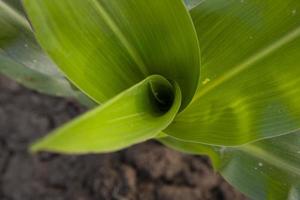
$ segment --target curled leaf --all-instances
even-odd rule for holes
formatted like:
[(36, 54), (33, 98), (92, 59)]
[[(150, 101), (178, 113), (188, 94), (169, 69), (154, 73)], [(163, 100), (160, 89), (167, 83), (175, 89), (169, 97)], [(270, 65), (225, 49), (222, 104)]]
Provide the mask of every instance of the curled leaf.
[(118, 150), (129, 146), (155, 137), (159, 132), (163, 130), (172, 122), (178, 111), (181, 105), (181, 93), (179, 87), (176, 83), (171, 84), (167, 79), (157, 75), (153, 75), (127, 90), (118, 95), (101, 106), (85, 114), (63, 127), (56, 130), (32, 146), (31, 150), (35, 152), (43, 150), (55, 152), (72, 153), (93, 153), (106, 152)]

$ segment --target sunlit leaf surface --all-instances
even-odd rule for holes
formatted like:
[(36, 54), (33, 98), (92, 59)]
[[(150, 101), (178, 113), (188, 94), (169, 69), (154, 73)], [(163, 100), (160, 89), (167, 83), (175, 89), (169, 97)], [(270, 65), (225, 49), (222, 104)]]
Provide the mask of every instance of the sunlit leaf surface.
[(188, 141), (195, 141), (209, 144), (226, 145), (238, 145), (264, 138), (267, 138), (289, 133), (300, 128), (300, 25), (300, 0), (288, 0), (284, 1), (276, 0), (247, 0), (243, 1), (237, 0), (210, 0), (203, 2), (190, 11), (197, 31), (201, 49), (202, 60), (201, 73), (201, 84), (191, 106), (177, 117), (171, 126), (164, 132), (180, 139)]
[[(181, 94), (178, 84), (171, 85), (167, 80), (160, 76), (154, 74), (140, 83), (125, 91), (98, 108), (91, 111), (50, 134), (32, 147), (33, 151), (47, 150), (49, 151), (69, 153), (87, 153), (106, 152), (120, 149), (152, 138), (169, 125), (177, 114), (181, 104)], [(169, 92), (172, 101), (167, 110), (163, 110), (156, 96), (156, 93)]]
[[(300, 127), (300, 14), (300, 1), (296, 0), (205, 0), (186, 0), (198, 36), (197, 40), (191, 20), (181, 0), (150, 1), (83, 0), (25, 0), (25, 4), (39, 41), (52, 58), (74, 83), (92, 98), (99, 102), (107, 101), (104, 105), (88, 113), (51, 134), (33, 146), (33, 150), (45, 150), (69, 153), (85, 153), (113, 151), (155, 137), (168, 146), (184, 152), (209, 155), (216, 169), (220, 171), (228, 181), (244, 193), (255, 200), (274, 199), (299, 199), (300, 161), (300, 137), (298, 131)], [(166, 91), (159, 89), (170, 87), (175, 99), (167, 110), (160, 111)], [(201, 46), (202, 63), (200, 84), (196, 93), (200, 67), (198, 39)], [(182, 90), (183, 108), (187, 106), (193, 97), (192, 103), (177, 116), (180, 105), (180, 89)], [(154, 79), (161, 83), (154, 91), (148, 84)], [(173, 88), (166, 79), (175, 81)], [(153, 76), (145, 78), (152, 74), (159, 74), (163, 76)]]
[(98, 102), (104, 102), (124, 90), (128, 88), (152, 74), (159, 74), (168, 79), (176, 81), (180, 85), (183, 95), (183, 107), (187, 105), (193, 96), (198, 85), (200, 66), (199, 57), (200, 57), (197, 37), (190, 17), (182, 1), (178, 0), (150, 1), (144, 1), (128, 0), (124, 1), (112, 0), (45, 0), (41, 1), (25, 0), (24, 3), (40, 43), (58, 65), (74, 83), (92, 98)]

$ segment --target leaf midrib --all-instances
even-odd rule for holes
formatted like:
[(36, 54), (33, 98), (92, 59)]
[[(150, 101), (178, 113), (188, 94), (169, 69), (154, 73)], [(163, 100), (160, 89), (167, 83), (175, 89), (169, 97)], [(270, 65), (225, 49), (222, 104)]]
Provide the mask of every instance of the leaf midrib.
[(267, 163), (285, 171), (289, 171), (290, 173), (295, 174), (299, 177), (300, 177), (300, 170), (298, 167), (288, 163), (275, 155), (269, 153), (261, 148), (258, 147), (253, 145), (248, 145), (246, 146), (237, 148), (240, 150), (245, 153), (250, 155), (253, 157), (258, 158), (265, 161)]
[(91, 0), (91, 1), (95, 6), (95, 7), (98, 11), (98, 12), (103, 18), (105, 22), (110, 28), (112, 31), (117, 37), (124, 47), (125, 47), (129, 54), (137, 65), (145, 77), (149, 75), (149, 74), (148, 70), (143, 61), (139, 55), (136, 51), (136, 50), (130, 43), (122, 32), (118, 27), (118, 26), (112, 18), (107, 12), (98, 0)]
[(296, 39), (300, 36), (300, 26), (298, 27), (281, 38), (268, 46), (239, 64), (235, 67), (234, 67), (219, 78), (212, 82), (204, 88), (197, 93), (193, 99), (192, 102), (194, 102), (199, 99), (205, 95), (225, 82), (229, 80), (252, 66), (256, 63), (270, 55), (278, 50), (283, 46), (291, 42)]

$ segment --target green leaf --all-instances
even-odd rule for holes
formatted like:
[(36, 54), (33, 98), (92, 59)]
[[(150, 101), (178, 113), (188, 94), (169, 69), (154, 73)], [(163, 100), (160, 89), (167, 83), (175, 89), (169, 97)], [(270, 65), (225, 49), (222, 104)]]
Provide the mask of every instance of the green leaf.
[[(66, 90), (62, 91), (62, 87), (70, 87), (70, 85), (64, 85), (69, 83), (62, 79), (56, 79), (55, 77), (46, 75), (42, 73), (36, 71), (29, 68), (25, 68), (25, 70), (23, 65), (17, 64), (12, 60), (1, 54), (0, 55), (0, 72), (13, 79), (21, 83), (27, 87), (38, 91), (41, 92), (53, 95), (62, 96), (71, 96), (74, 94), (72, 90)], [(61, 92), (66, 92), (64, 93)]]
[(297, 132), (286, 135), (260, 141), (238, 147), (218, 147), (194, 143), (180, 141), (170, 137), (161, 138), (159, 141), (173, 148), (178, 150), (195, 154), (205, 154), (210, 156), (216, 169), (222, 173), (223, 177), (239, 190), (247, 195), (252, 199), (259, 200), (283, 200), (281, 199), (295, 200), (299, 199), (300, 189), (300, 133)]
[(98, 108), (91, 111), (52, 133), (37, 143), (32, 147), (32, 151), (39, 151), (43, 150), (67, 153), (90, 153), (114, 151), (155, 137), (158, 133), (167, 127), (172, 121), (176, 115), (181, 105), (181, 93), (179, 87), (175, 82), (172, 86), (166, 79), (158, 75), (153, 75), (129, 89), (121, 93)]
[(185, 4), (189, 10), (190, 10), (197, 6), (204, 1), (206, 0), (184, 0)]
[(300, 19), (300, 0), (288, 0), (284, 1), (278, 0), (247, 0), (243, 1), (237, 0), (211, 0), (203, 2), (190, 11), (197, 31), (202, 53), (201, 84), (191, 105), (182, 113), (177, 116), (174, 122), (165, 132), (170, 135), (182, 140), (221, 145), (238, 145), (265, 138), (286, 134), (300, 129)]
[(22, 5), (22, 0), (2, 0), (2, 3), (6, 3), (4, 4), (8, 5), (16, 10), (20, 13), (24, 13), (24, 11)]
[(220, 155), (219, 148), (213, 148), (212, 146), (195, 143), (188, 142), (177, 140), (176, 138), (168, 137), (169, 136), (161, 134), (156, 139), (163, 144), (167, 146), (172, 149), (185, 153), (196, 155), (205, 155), (209, 156), (212, 162), (212, 164), (215, 169), (219, 169), (221, 165), (221, 160)]
[(82, 96), (79, 92), (74, 91), (71, 87), (69, 83), (57, 69), (55, 65), (44, 54), (36, 42), (30, 26), (25, 17), (20, 12), (9, 5), (11, 4), (20, 9), (20, 1), (0, 1), (0, 25), (1, 29), (0, 36), (0, 73), (5, 75), (32, 89), (36, 90), (40, 92), (52, 95), (73, 97)]
[(237, 149), (238, 150), (232, 149), (224, 150), (224, 165), (222, 168), (222, 175), (232, 184), (240, 190), (254, 199), (263, 200), (280, 200), (285, 199), (294, 200), (299, 199), (300, 185), (300, 134), (299, 132), (266, 140), (243, 146)]
[(31, 0), (25, 0), (24, 4), (35, 31), (37, 37), (41, 45), (64, 72), (72, 82), (97, 102), (104, 102), (152, 74), (159, 74), (170, 80), (174, 80), (179, 84), (183, 94), (183, 108), (189, 103), (194, 94), (198, 84), (200, 67), (198, 40), (190, 16), (181, 0), (145, 1), (128, 0), (124, 1), (112, 0), (45, 0), (41, 1)]

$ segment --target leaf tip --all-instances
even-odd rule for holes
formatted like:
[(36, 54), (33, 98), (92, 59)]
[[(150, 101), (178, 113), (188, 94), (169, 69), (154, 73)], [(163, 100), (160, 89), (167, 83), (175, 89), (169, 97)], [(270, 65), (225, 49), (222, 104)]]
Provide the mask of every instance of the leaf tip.
[(34, 154), (39, 153), (37, 152), (41, 151), (41, 149), (39, 145), (35, 143), (36, 144), (31, 145), (29, 148), (29, 153)]
[(29, 149), (29, 153), (34, 154), (36, 154), (44, 150), (46, 150), (44, 142), (40, 141), (38, 141), (30, 145)]

